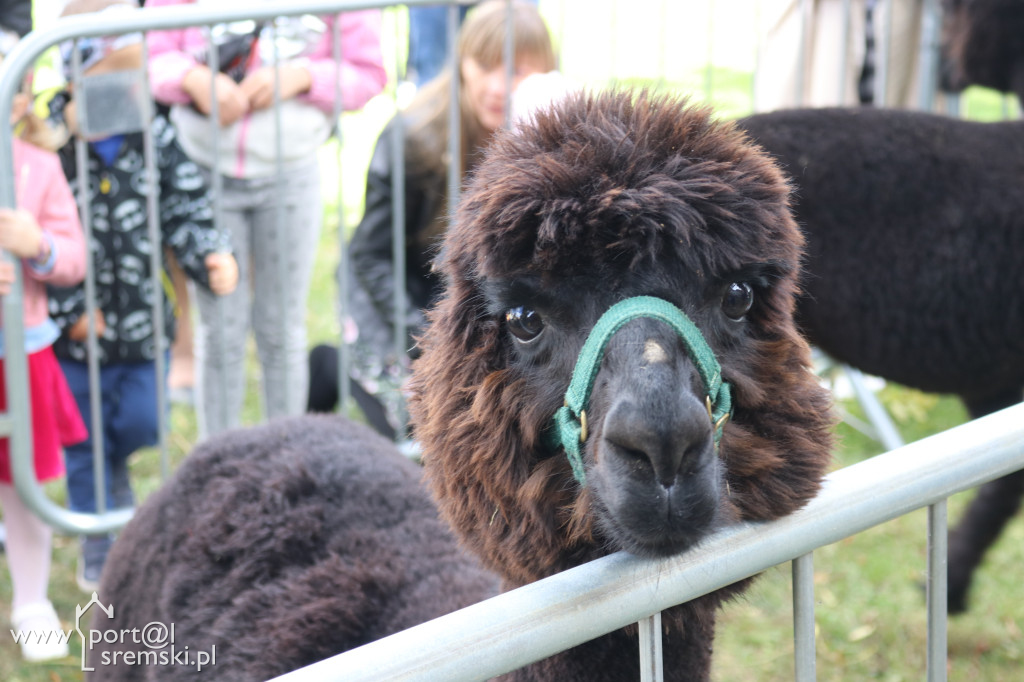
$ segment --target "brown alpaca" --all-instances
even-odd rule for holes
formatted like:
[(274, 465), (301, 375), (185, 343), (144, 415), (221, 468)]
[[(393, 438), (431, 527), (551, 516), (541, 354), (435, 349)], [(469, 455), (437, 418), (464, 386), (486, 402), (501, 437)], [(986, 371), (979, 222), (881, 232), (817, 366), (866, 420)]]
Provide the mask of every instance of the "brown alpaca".
[[(796, 331), (792, 317), (803, 240), (790, 215), (788, 186), (776, 166), (730, 124), (713, 121), (708, 111), (672, 97), (614, 92), (575, 96), (538, 115), (534, 125), (499, 135), (470, 181), (436, 264), (446, 281), (446, 293), (430, 313), (419, 359), (414, 365), (410, 411), (429, 480), (443, 515), (467, 547), (514, 588), (616, 550), (661, 557), (685, 551), (720, 526), (741, 520), (778, 518), (802, 506), (816, 492), (830, 457), (830, 399), (809, 370), (809, 349)], [(704, 384), (681, 339), (663, 323), (645, 317), (628, 322), (609, 341), (587, 408), (588, 433), (582, 448), (586, 484), (579, 484), (562, 449), (552, 444), (552, 416), (561, 405), (580, 349), (600, 316), (615, 303), (636, 296), (658, 296), (680, 309), (698, 327), (731, 386), (733, 409), (717, 447)], [(511, 674), (512, 679), (624, 680), (638, 677), (637, 638), (623, 629)], [(708, 678), (716, 608), (737, 586), (671, 609), (664, 615), (666, 671), (668, 679), (696, 680)]]

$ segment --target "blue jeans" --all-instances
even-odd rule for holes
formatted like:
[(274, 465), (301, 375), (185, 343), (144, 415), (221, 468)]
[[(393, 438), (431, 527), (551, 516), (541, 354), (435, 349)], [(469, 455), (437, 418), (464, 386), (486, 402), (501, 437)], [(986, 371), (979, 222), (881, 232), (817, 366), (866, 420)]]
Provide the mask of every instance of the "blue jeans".
[[(142, 447), (155, 445), (158, 441), (156, 365), (152, 362), (104, 365), (100, 367), (101, 412), (104, 440), (106, 509), (114, 509), (134, 506), (134, 500), (128, 473), (128, 457)], [(89, 514), (96, 511), (95, 482), (93, 467), (93, 440), (87, 363), (61, 359), (61, 367), (89, 432), (89, 437), (85, 442), (65, 448), (69, 509)], [(165, 367), (170, 363), (168, 352)]]

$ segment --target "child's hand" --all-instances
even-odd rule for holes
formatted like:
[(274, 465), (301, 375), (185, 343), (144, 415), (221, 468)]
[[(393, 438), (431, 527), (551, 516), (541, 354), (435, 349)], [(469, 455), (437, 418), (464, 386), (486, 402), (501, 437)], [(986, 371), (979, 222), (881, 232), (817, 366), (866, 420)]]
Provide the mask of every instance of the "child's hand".
[[(218, 107), (218, 113), (221, 126), (227, 126), (242, 118), (248, 111), (250, 107), (248, 96), (244, 93), (237, 83), (224, 73), (217, 73), (214, 82)], [(191, 98), (197, 109), (202, 113), (208, 115), (212, 109), (211, 86), (211, 71), (206, 66), (197, 66), (187, 73), (182, 82), (182, 87)]]
[(238, 270), (237, 263), (233, 255), (229, 253), (212, 253), (207, 255), (204, 261), (208, 272), (210, 288), (213, 293), (219, 296), (230, 294), (235, 289), (238, 279)]
[(41, 252), (44, 242), (42, 238), (42, 231), (31, 213), (23, 209), (14, 210), (6, 208), (0, 208), (0, 248), (7, 250), (19, 258), (34, 259), (49, 254)]
[[(275, 69), (271, 66), (260, 68), (246, 76), (239, 85), (246, 97), (249, 105), (253, 110), (267, 109), (273, 105), (274, 93), (274, 79)], [(279, 96), (282, 101), (290, 99), (310, 89), (312, 82), (311, 74), (305, 67), (281, 64), (278, 70), (280, 75)]]
[(15, 268), (14, 264), (4, 261), (0, 261), (0, 296), (4, 296), (9, 294), (15, 279)]
[[(71, 340), (79, 342), (86, 341), (88, 334), (88, 314), (84, 314), (78, 318), (69, 330), (69, 336)], [(95, 326), (97, 338), (102, 337), (105, 331), (105, 320), (101, 310), (96, 309), (96, 321)]]

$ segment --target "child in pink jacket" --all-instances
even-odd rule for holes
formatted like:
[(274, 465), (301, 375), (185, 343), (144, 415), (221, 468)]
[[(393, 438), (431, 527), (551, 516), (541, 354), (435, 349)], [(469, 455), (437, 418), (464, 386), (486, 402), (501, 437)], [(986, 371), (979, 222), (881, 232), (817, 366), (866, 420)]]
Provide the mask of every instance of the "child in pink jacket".
[[(86, 271), (85, 242), (74, 200), (56, 154), (14, 137), (12, 141), (17, 209), (0, 208), (0, 248), (20, 260), (17, 265), (0, 261), (0, 296), (9, 295), (17, 271), (20, 267), (23, 290), (24, 351), (27, 355), (34, 467), (38, 481), (47, 481), (64, 475), (61, 447), (83, 441), (88, 435), (51, 346), (61, 332), (48, 316), (46, 282), (69, 286), (81, 282)], [(40, 633), (58, 630), (61, 625), (47, 596), (51, 551), (52, 530), (26, 507), (12, 485), (9, 439), (0, 439), (0, 499), (7, 535), (6, 545), (13, 589), (11, 623), (13, 631)], [(22, 654), (26, 660), (37, 661), (67, 656), (68, 650), (65, 639), (36, 637), (21, 640)], [(23, 126), (27, 137), (43, 137), (47, 131), (42, 123), (27, 112), (30, 98), (21, 92), (15, 96), (11, 125)], [(4, 359), (0, 356), (0, 410), (8, 410)], [(0, 347), (5, 355), (13, 350), (6, 344), (0, 322)]]
[[(380, 11), (368, 10), (323, 17), (307, 15), (279, 18), (274, 22), (240, 22), (213, 27), (221, 69), (211, 73), (206, 28), (195, 28), (149, 33), (150, 75), (154, 98), (168, 105), (183, 148), (204, 170), (221, 174), (220, 227), (230, 233), (239, 265), (239, 286), (233, 294), (218, 298), (196, 291), (200, 319), (197, 348), (200, 372), (197, 413), (201, 438), (239, 424), (244, 395), (246, 338), (252, 326), (263, 373), (264, 408), (267, 418), (300, 413), (305, 410), (308, 379), (306, 327), (306, 304), (322, 219), (318, 149), (331, 133), (336, 87), (340, 85), (342, 110), (358, 109), (383, 89), (386, 81), (380, 46)], [(277, 142), (278, 119), (273, 107), (275, 72), (279, 79), (281, 141)], [(208, 115), (211, 110), (211, 80), (216, 91), (219, 119), (216, 133)], [(341, 65), (332, 59), (332, 37), (340, 35)], [(185, 3), (189, 0), (149, 0), (147, 8)], [(276, 150), (283, 152), (278, 169)]]

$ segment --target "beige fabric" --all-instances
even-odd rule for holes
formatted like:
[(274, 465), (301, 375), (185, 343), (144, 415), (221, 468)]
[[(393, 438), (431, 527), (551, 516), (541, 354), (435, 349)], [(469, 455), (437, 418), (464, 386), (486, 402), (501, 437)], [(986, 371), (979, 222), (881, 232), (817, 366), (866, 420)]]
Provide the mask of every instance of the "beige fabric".
[[(844, 18), (844, 0), (761, 0), (761, 35), (758, 66), (755, 81), (755, 110), (764, 111), (799, 106), (856, 105), (858, 101), (856, 88), (864, 57), (865, 0), (848, 0), (849, 19)], [(886, 95), (883, 102), (876, 99), (875, 104), (896, 107), (916, 107), (918, 99), (918, 66), (923, 0), (879, 0), (874, 15), (876, 43), (876, 64), (881, 64), (888, 44)], [(802, 71), (803, 88), (799, 91), (802, 53), (806, 53)], [(884, 40), (883, 28), (888, 19), (889, 41)], [(843, 64), (844, 44), (846, 59)]]

